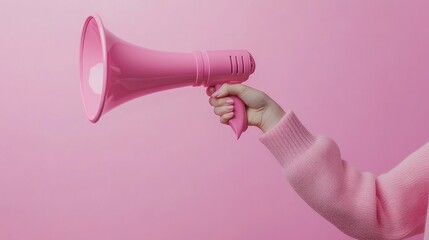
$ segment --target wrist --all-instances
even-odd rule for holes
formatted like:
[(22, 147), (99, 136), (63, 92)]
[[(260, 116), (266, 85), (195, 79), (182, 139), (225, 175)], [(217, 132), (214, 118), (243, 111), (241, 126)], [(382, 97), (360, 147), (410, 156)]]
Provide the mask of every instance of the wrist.
[(276, 103), (272, 100), (271, 101), (267, 106), (266, 110), (263, 115), (261, 121), (260, 128), (264, 133), (269, 131), (270, 130), (282, 119), (285, 114), (285, 111)]

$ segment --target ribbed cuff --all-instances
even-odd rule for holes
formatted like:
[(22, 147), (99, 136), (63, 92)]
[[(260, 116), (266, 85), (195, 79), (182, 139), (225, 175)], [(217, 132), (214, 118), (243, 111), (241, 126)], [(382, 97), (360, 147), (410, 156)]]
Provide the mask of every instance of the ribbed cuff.
[(288, 111), (283, 117), (273, 128), (259, 137), (259, 140), (265, 145), (281, 164), (284, 167), (294, 159), (301, 154), (311, 147), (314, 143), (316, 139), (302, 124), (296, 116), (293, 111)]

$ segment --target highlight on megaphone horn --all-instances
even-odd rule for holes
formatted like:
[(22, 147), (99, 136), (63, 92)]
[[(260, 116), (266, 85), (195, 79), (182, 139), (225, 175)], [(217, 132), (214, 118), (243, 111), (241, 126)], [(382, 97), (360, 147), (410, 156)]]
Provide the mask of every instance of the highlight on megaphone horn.
[[(198, 51), (185, 53), (159, 51), (137, 46), (120, 39), (106, 29), (98, 15), (92, 15), (87, 18), (82, 31), (80, 53), (80, 82), (82, 98), (86, 114), (90, 121), (94, 123), (98, 121), (102, 115), (123, 103), (144, 95), (174, 88), (189, 86), (214, 86), (218, 89), (222, 83), (240, 83), (246, 81), (255, 69), (255, 62), (251, 54), (245, 50)], [(246, 107), (239, 97), (231, 96), (234, 101), (234, 117), (228, 122), (238, 137), (247, 129)]]

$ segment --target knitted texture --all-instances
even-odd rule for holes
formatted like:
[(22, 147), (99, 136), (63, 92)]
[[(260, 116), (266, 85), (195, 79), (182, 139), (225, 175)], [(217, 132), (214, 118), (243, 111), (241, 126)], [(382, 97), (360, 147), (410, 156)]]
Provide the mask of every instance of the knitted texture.
[[(425, 231), (425, 227), (428, 208), (429, 180), (429, 142), (410, 155), (394, 168), (388, 172), (377, 177), (367, 172), (360, 172), (349, 163), (342, 159), (339, 148), (333, 140), (323, 135), (315, 136), (304, 127), (293, 112), (289, 110), (276, 126), (261, 136), (260, 140), (283, 166), (285, 175), (290, 184), (303, 200), (322, 216), (332, 223), (347, 235), (360, 239), (402, 239)], [(429, 221), (426, 227), (426, 235), (425, 239), (429, 239)]]

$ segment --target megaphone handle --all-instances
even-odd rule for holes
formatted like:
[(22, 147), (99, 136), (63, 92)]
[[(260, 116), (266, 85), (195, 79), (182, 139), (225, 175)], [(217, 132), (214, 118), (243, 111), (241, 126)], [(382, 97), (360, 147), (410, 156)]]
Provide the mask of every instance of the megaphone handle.
[[(230, 119), (228, 123), (233, 130), (237, 136), (237, 139), (239, 139), (242, 133), (247, 130), (248, 125), (247, 122), (247, 112), (246, 107), (242, 100), (239, 97), (233, 96), (228, 97), (233, 100), (234, 114), (234, 116)], [(223, 84), (216, 84), (214, 89), (218, 90), (222, 85)]]

